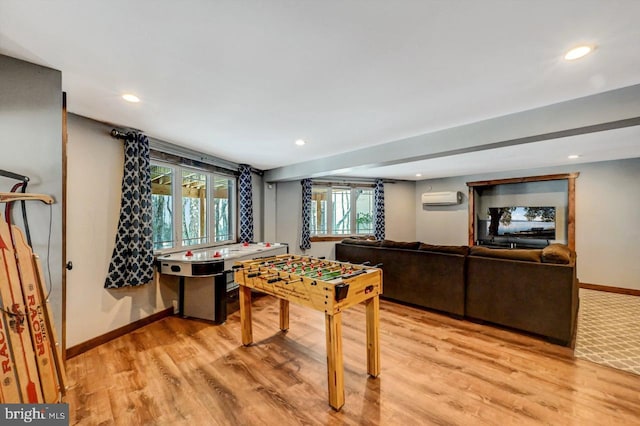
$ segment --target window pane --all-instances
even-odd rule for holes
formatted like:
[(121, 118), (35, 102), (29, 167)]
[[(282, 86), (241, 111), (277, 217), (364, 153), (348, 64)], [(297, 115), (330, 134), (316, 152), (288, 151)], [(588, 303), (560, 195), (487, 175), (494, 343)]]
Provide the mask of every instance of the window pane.
[(173, 199), (172, 184), (174, 172), (172, 168), (152, 164), (151, 168), (152, 195), (153, 237), (154, 249), (159, 249), (170, 248), (174, 246), (173, 235)]
[(356, 188), (356, 234), (374, 234), (373, 214), (374, 189), (368, 189)]
[(234, 231), (232, 218), (234, 217), (233, 198), (235, 183), (235, 179), (219, 176), (214, 176), (214, 209), (215, 215), (214, 220), (215, 226), (214, 241), (219, 242), (232, 240)]
[(207, 234), (206, 213), (207, 180), (205, 174), (191, 171), (183, 170), (182, 175), (182, 245), (187, 246), (201, 244), (208, 242)]
[(327, 210), (328, 188), (318, 187), (312, 187), (312, 196), (310, 220), (310, 235), (327, 234)]
[(339, 235), (344, 234), (351, 234), (351, 190), (348, 188), (343, 189), (337, 188), (332, 188), (332, 208), (333, 206), (332, 222), (333, 234)]

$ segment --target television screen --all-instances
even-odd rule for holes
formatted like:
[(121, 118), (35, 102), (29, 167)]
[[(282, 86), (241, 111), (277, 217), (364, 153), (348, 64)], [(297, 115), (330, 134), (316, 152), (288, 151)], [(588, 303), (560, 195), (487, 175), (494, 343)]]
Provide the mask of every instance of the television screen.
[(488, 213), (486, 235), (490, 238), (500, 236), (519, 238), (550, 240), (556, 240), (556, 207), (539, 207), (511, 206), (509, 207), (492, 207), (488, 208)]

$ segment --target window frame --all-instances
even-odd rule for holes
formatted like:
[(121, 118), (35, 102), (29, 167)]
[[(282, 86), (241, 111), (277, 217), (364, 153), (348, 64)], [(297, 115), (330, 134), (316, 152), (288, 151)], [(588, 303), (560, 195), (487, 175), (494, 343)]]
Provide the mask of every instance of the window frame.
[[(368, 190), (372, 192), (373, 197), (374, 184), (343, 184), (321, 183), (312, 183), (313, 188), (321, 188), (327, 191), (326, 216), (326, 224), (327, 232), (323, 233), (311, 232), (310, 239), (312, 242), (327, 241), (335, 241), (354, 236), (371, 236), (375, 233), (373, 228), (370, 233), (357, 234), (357, 191), (362, 190)], [(350, 195), (349, 201), (351, 208), (349, 213), (350, 215), (350, 232), (343, 234), (335, 234), (333, 219), (334, 206), (333, 203), (333, 190), (341, 190), (349, 189)], [(372, 217), (375, 212), (375, 205), (372, 204), (371, 209)], [(315, 214), (314, 210), (311, 214)]]
[[(194, 250), (228, 244), (237, 242), (238, 210), (238, 177), (232, 173), (226, 173), (218, 171), (213, 171), (191, 166), (165, 161), (155, 158), (150, 158), (150, 165), (170, 168), (172, 172), (172, 180), (171, 184), (172, 194), (173, 221), (172, 226), (173, 246), (168, 248), (154, 249), (154, 254), (166, 254), (189, 250)], [(183, 246), (182, 229), (183, 210), (182, 205), (182, 183), (184, 170), (206, 175), (206, 184), (205, 219), (207, 228), (205, 237), (208, 242)], [(233, 181), (233, 187), (229, 194), (229, 228), (230, 239), (217, 242), (214, 233), (216, 228), (214, 207), (215, 185), (216, 178), (222, 178)]]

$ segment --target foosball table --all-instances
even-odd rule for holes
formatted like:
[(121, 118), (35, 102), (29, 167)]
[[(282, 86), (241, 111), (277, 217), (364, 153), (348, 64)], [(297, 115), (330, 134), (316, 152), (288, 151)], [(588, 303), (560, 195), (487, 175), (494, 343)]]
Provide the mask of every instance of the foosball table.
[(279, 298), (280, 308), (279, 324), (282, 331), (289, 330), (289, 303), (292, 302), (325, 313), (329, 405), (337, 411), (344, 405), (344, 372), (342, 346), (342, 311), (356, 304), (364, 303), (366, 307), (366, 333), (367, 371), (370, 376), (377, 377), (380, 372), (379, 329), (379, 296), (382, 292), (382, 272), (380, 268), (326, 260), (308, 256), (292, 255), (279, 255), (273, 257), (236, 262), (234, 268), (235, 280), (239, 285), (242, 343), (246, 346), (253, 342), (251, 311), (251, 291), (256, 290)]

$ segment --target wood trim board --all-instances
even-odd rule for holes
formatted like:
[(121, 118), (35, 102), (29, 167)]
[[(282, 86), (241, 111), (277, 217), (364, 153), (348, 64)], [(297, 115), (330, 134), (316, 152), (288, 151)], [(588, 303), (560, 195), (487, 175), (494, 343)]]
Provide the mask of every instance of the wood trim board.
[(636, 296), (640, 296), (640, 290), (636, 289), (633, 289), (618, 287), (601, 285), (597, 284), (583, 283), (581, 282), (578, 287), (582, 288), (592, 290), (623, 294)]
[(576, 180), (579, 176), (580, 172), (570, 172), (572, 173), (555, 174), (490, 180), (469, 182), (465, 182), (469, 189), (468, 200), (469, 198), (468, 208), (469, 218), (468, 245), (472, 247), (475, 243), (475, 216), (476, 212), (474, 196), (477, 187), (479, 191), (484, 187), (512, 184), (557, 180), (568, 180), (567, 195), (567, 245), (570, 249), (575, 250), (576, 244), (575, 232), (576, 228), (575, 200)]
[(66, 359), (70, 359), (87, 351), (133, 331), (158, 320), (173, 315), (173, 307), (170, 307), (124, 326), (71, 347), (66, 350)]

